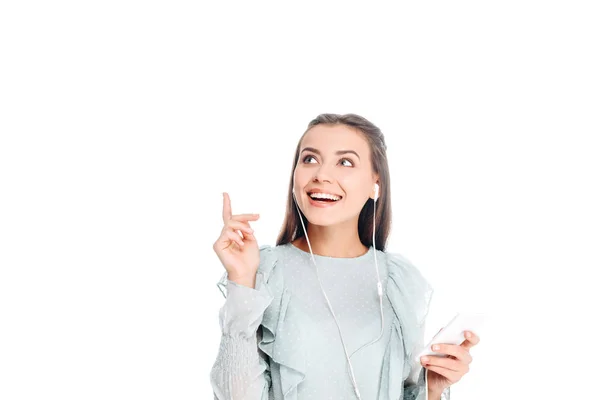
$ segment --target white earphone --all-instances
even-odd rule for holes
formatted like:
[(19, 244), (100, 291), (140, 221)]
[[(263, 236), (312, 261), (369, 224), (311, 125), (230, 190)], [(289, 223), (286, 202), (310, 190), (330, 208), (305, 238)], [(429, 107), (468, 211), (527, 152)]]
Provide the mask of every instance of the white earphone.
[[(314, 256), (300, 210), (296, 200), (294, 202), (297, 209), (311, 255), (312, 261), (315, 266), (315, 270), (320, 287), (331, 312), (337, 327), (348, 364), (353, 387), (356, 395), (359, 400), (361, 400), (361, 396), (356, 381), (352, 365), (350, 360), (351, 356), (363, 348), (376, 342), (382, 337), (384, 328), (384, 320), (382, 300), (383, 294), (382, 284), (380, 279), (375, 242), (376, 203), (379, 197), (379, 186), (376, 182), (374, 185), (375, 194), (374, 198), (373, 229), (372, 243), (376, 269), (377, 279), (377, 290), (379, 298), (380, 307), (381, 325), (380, 333), (378, 337), (372, 341), (362, 346), (349, 355), (345, 344), (339, 324), (328, 298), (324, 290), (319, 277), (317, 265)], [(294, 175), (292, 194), (295, 200), (295, 177)]]

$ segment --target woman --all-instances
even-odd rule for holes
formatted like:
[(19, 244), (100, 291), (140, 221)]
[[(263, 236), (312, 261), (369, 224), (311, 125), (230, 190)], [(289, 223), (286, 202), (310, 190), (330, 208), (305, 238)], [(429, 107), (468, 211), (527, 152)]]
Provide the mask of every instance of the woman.
[[(211, 382), (216, 399), (283, 400), (330, 399), (449, 399), (449, 387), (465, 374), (471, 361), (469, 349), (480, 340), (475, 334), (459, 345), (443, 345), (439, 352), (450, 357), (431, 356), (420, 364), (412, 358), (423, 346), (424, 324), (433, 290), (416, 268), (404, 256), (384, 252), (391, 222), (390, 179), (384, 138), (379, 128), (356, 114), (322, 114), (310, 122), (297, 147), (290, 180), (286, 216), (275, 246), (259, 246), (250, 225), (260, 217), (256, 214), (232, 215), (229, 196), (224, 192), (223, 209), (224, 227), (213, 248), (227, 271), (218, 285), (227, 289), (226, 301), (219, 314), (222, 336), (219, 352), (211, 372)], [(261, 188), (262, 195), (268, 196), (270, 188), (266, 185)]]

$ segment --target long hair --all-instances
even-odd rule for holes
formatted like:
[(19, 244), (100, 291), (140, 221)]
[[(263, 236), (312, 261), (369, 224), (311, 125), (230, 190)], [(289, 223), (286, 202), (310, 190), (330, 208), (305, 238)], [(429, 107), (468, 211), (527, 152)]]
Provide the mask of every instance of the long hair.
[[(342, 124), (357, 130), (364, 136), (370, 147), (373, 171), (379, 175), (379, 182), (380, 190), (376, 210), (376, 230), (375, 234), (376, 248), (384, 252), (391, 227), (391, 209), (389, 168), (386, 151), (387, 149), (382, 132), (379, 128), (366, 119), (358, 115), (350, 113), (342, 115), (338, 114), (321, 114), (311, 121), (298, 142), (295, 153), (289, 184), (286, 211), (284, 219), (276, 244), (280, 245), (289, 243), (305, 235), (294, 202), (292, 192), (294, 171), (299, 158), (301, 142), (308, 131), (313, 127), (319, 124), (335, 125)], [(369, 198), (360, 212), (358, 222), (358, 233), (362, 244), (368, 247), (372, 246), (373, 226), (373, 214), (374, 200)], [(302, 214), (304, 225), (308, 224), (307, 218)]]

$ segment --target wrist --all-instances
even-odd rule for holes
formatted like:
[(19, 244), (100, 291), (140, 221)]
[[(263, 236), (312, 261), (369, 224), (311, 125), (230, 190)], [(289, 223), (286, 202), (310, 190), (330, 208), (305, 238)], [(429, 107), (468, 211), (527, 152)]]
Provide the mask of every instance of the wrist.
[(429, 389), (428, 390), (428, 400), (441, 400), (441, 398), (442, 392), (437, 391)]

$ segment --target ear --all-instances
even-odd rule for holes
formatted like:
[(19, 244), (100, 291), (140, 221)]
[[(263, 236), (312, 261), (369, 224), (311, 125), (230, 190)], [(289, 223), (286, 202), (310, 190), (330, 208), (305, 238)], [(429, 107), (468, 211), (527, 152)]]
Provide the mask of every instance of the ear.
[(372, 192), (372, 196), (373, 200), (377, 201), (377, 199), (381, 197), (382, 189), (379, 178), (379, 174), (374, 173), (372, 176), (373, 182), (374, 182)]
[(378, 183), (375, 183), (374, 186), (374, 191), (373, 200), (376, 201), (379, 199), (380, 189), (380, 187)]

